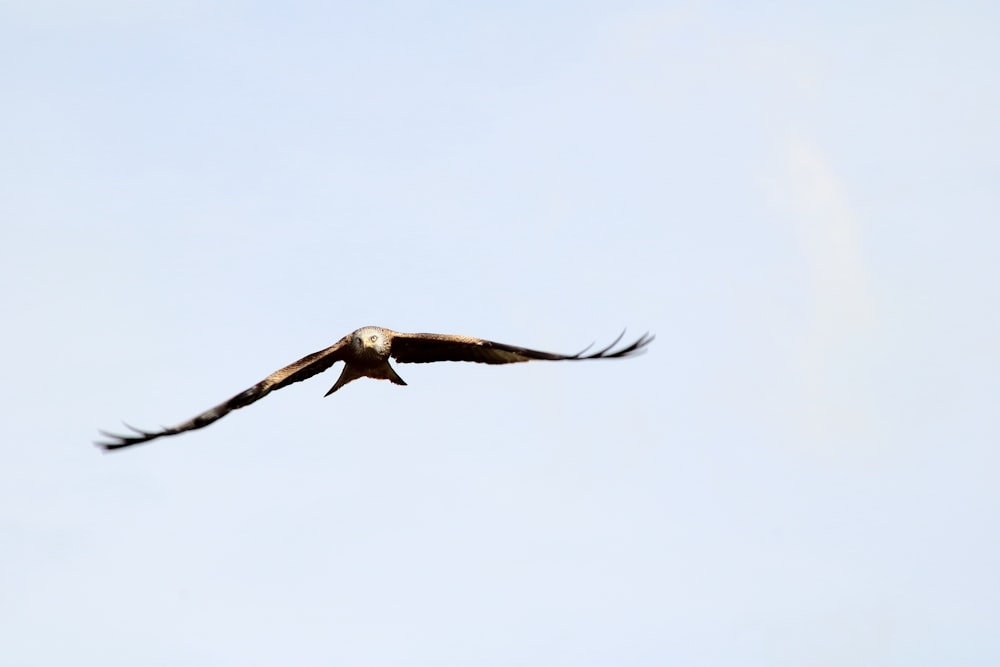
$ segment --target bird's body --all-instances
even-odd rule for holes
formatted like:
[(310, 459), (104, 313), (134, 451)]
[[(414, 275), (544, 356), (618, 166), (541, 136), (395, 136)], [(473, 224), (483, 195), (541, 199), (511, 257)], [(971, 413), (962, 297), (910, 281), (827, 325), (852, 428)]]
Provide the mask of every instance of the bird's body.
[(357, 330), (349, 336), (351, 355), (349, 359), (345, 359), (345, 365), (337, 381), (325, 395), (331, 394), (352, 380), (362, 377), (377, 379), (386, 379), (396, 384), (406, 385), (388, 362), (391, 355), (392, 335), (396, 332), (373, 326), (368, 326)]
[(586, 349), (574, 355), (556, 354), (508, 345), (474, 337), (441, 334), (405, 333), (368, 325), (355, 331), (328, 348), (309, 355), (273, 373), (260, 382), (223, 403), (183, 423), (151, 432), (129, 427), (137, 434), (124, 436), (101, 432), (112, 440), (95, 443), (106, 450), (113, 450), (204, 427), (232, 411), (253, 403), (271, 392), (325, 371), (338, 361), (346, 362), (339, 377), (326, 395), (333, 393), (351, 381), (363, 377), (388, 380), (399, 385), (407, 385), (388, 362), (391, 357), (400, 363), (426, 363), (440, 361), (466, 361), (490, 364), (503, 364), (537, 360), (579, 360), (625, 357), (640, 351), (654, 339), (651, 335), (644, 335), (631, 344), (612, 352), (624, 332), (610, 345), (598, 351), (585, 355)]

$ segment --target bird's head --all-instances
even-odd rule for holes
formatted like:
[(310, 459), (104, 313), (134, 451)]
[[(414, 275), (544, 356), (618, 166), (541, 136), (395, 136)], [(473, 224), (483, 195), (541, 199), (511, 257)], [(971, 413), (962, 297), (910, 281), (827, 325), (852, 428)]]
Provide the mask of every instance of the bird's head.
[(362, 357), (383, 359), (387, 358), (389, 351), (389, 345), (388, 338), (385, 332), (379, 327), (370, 326), (359, 329), (352, 334), (351, 344), (353, 349), (356, 354)]

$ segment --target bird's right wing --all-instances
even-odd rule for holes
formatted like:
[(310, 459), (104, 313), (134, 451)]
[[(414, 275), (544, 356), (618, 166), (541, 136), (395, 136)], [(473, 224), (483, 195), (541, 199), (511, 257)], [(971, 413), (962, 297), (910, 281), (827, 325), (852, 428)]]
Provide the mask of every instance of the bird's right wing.
[(611, 344), (595, 352), (587, 353), (591, 346), (575, 354), (559, 354), (530, 349), (467, 336), (425, 333), (407, 333), (393, 332), (391, 347), (391, 356), (401, 363), (425, 363), (443, 361), (464, 361), (491, 364), (504, 364), (538, 360), (583, 360), (626, 357), (642, 351), (654, 338), (646, 333), (633, 342), (616, 350), (614, 349), (624, 335), (624, 331)]
[(345, 351), (349, 348), (351, 338), (345, 337), (330, 347), (307, 356), (273, 373), (260, 382), (222, 403), (180, 424), (154, 431), (146, 431), (124, 424), (137, 435), (121, 435), (100, 431), (109, 440), (94, 442), (105, 450), (112, 450), (147, 442), (162, 437), (202, 428), (225, 416), (231, 411), (250, 405), (273, 391), (306, 379), (326, 370), (338, 361), (343, 360)]

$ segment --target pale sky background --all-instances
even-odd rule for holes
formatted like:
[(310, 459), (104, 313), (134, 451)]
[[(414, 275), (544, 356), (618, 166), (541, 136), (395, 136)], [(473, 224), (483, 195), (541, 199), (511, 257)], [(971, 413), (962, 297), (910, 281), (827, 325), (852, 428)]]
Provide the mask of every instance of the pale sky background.
[[(895, 666), (1000, 664), (1000, 44), (996, 3), (843, 2), (822, 10), (791, 3), (273, 3), (32, 0), (0, 3), (0, 296), (4, 322), (0, 489), (0, 663), (22, 667), (259, 665), (442, 666)], [(97, 429), (178, 423), (364, 324), (472, 335), (559, 352), (650, 330), (658, 337), (646, 355), (626, 361), (493, 367), (468, 364), (397, 365), (408, 387), (361, 380), (324, 399), (340, 369), (286, 389), (203, 430), (107, 456), (91, 446)]]

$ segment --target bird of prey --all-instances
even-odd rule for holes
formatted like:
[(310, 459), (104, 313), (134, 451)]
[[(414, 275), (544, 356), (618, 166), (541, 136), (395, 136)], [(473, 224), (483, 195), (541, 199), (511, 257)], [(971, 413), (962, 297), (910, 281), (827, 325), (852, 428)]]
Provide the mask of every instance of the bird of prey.
[(605, 348), (586, 354), (590, 347), (571, 355), (549, 353), (467, 336), (421, 333), (404, 333), (374, 326), (367, 326), (353, 332), (329, 347), (309, 355), (273, 373), (258, 383), (224, 402), (180, 424), (155, 431), (144, 431), (125, 424), (135, 434), (121, 435), (100, 431), (107, 440), (94, 443), (105, 450), (114, 450), (205, 427), (235, 410), (251, 404), (273, 391), (306, 379), (326, 370), (339, 361), (346, 362), (339, 378), (325, 395), (329, 395), (355, 379), (363, 377), (388, 380), (399, 385), (407, 385), (389, 364), (390, 356), (401, 363), (423, 363), (443, 361), (465, 361), (490, 364), (504, 364), (540, 360), (582, 360), (626, 357), (642, 351), (653, 339), (653, 335), (645, 334), (630, 344), (613, 351), (623, 336), (624, 332)]

